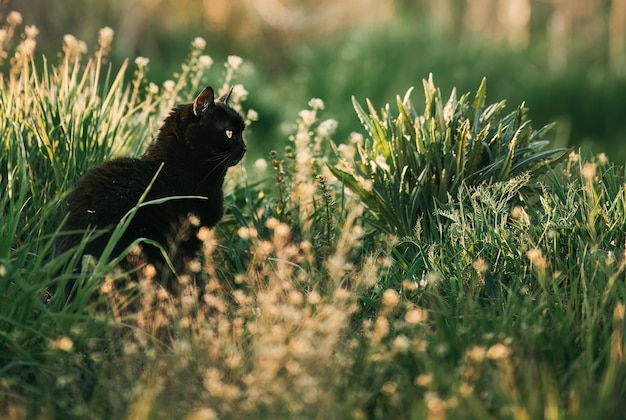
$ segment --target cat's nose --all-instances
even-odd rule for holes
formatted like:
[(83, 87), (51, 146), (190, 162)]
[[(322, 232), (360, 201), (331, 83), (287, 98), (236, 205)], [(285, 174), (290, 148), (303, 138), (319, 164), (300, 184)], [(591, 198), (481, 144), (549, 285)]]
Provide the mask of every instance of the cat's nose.
[(237, 146), (234, 152), (235, 154), (239, 156), (241, 159), (246, 152), (247, 150), (247, 148), (245, 144), (246, 143), (240, 142)]
[(245, 146), (243, 146), (233, 153), (229, 165), (232, 166), (236, 165), (244, 156), (246, 151), (247, 150)]

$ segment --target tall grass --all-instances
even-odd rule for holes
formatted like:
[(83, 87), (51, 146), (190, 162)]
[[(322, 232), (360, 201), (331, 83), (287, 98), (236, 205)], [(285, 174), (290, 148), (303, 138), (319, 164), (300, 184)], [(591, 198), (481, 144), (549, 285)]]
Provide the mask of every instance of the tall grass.
[[(81, 258), (80, 248), (54, 259), (50, 252), (66, 192), (86, 169), (116, 154), (136, 154), (144, 147), (173, 103), (189, 100), (205, 80), (210, 60), (202, 54), (203, 40), (196, 39), (176, 81), (157, 86), (150, 84), (146, 59), (137, 59), (130, 79), (125, 64), (116, 70), (107, 61), (104, 47), (92, 57), (68, 48), (55, 65), (33, 55), (13, 64), (0, 81), (0, 128), (3, 152), (0, 156), (0, 415), (4, 418), (518, 418), (619, 418), (625, 409), (624, 300), (626, 293), (626, 173), (601, 155), (590, 159), (569, 152), (560, 165), (538, 165), (540, 159), (560, 159), (564, 151), (535, 152), (533, 132), (524, 124), (521, 109), (492, 123), (497, 135), (489, 136), (490, 159), (460, 165), (462, 155), (471, 156), (472, 142), (445, 142), (464, 130), (463, 119), (453, 132), (440, 101), (420, 110), (400, 100), (398, 119), (358, 113), (373, 129), (364, 135), (355, 132), (342, 147), (330, 143), (337, 121), (319, 119), (325, 103), (315, 98), (298, 115), (284, 149), (268, 153), (269, 159), (229, 172), (226, 216), (214, 230), (202, 230), (203, 251), (173, 296), (160, 287), (150, 266), (130, 278), (105, 259), (94, 265), (87, 259), (75, 300), (42, 299), (47, 286), (68, 277), (68, 260)], [(349, 183), (335, 177), (358, 169), (347, 156), (377, 163), (388, 176), (369, 180), (378, 188), (401, 196), (415, 184), (399, 189), (392, 166), (400, 158), (407, 159), (399, 172), (417, 171), (423, 156), (452, 165), (458, 176), (440, 188), (423, 190), (427, 204), (414, 213), (430, 223), (427, 231), (412, 219), (401, 231)], [(388, 141), (387, 147), (396, 147), (410, 127), (409, 121), (424, 124), (433, 118), (427, 138), (430, 146), (411, 157), (379, 146), (358, 150), (357, 145)], [(230, 85), (240, 60), (232, 57), (221, 76)], [(449, 110), (472, 108), (466, 97), (450, 101)], [(503, 139), (529, 140), (520, 153)], [(472, 124), (490, 108), (474, 107)], [(516, 158), (533, 164), (515, 172)], [(347, 159), (334, 165), (333, 149)], [(512, 164), (505, 163), (513, 149)]]

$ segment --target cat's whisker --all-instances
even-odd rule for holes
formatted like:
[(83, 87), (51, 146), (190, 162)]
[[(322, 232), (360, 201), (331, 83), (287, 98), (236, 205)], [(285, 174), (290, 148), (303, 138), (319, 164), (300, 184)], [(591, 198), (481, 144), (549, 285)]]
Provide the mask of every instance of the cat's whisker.
[(233, 156), (233, 154), (229, 152), (225, 152), (223, 153), (215, 154), (204, 161), (204, 164), (211, 163), (212, 163), (217, 167), (224, 165), (226, 165), (226, 167), (230, 166), (229, 163), (231, 160)]
[(207, 163), (218, 162), (222, 162), (226, 160), (230, 157), (230, 154), (226, 154), (226, 155), (215, 156), (207, 159), (203, 162), (206, 164)]
[(217, 164), (213, 167), (216, 168), (222, 165), (220, 164), (227, 163), (229, 159), (230, 161), (231, 155), (229, 152), (228, 154), (224, 154), (217, 156), (212, 157), (204, 161), (205, 165), (207, 163), (212, 163), (217, 162)]
[(221, 172), (219, 177), (217, 177), (221, 179), (224, 176), (228, 169), (228, 163), (230, 159), (230, 154), (227, 154), (220, 162), (220, 163), (212, 167), (212, 169), (208, 172), (206, 174), (202, 179), (200, 182), (200, 185), (203, 185), (204, 183), (216, 170), (221, 169)]
[(223, 158), (231, 156), (232, 153), (229, 151), (223, 151), (225, 152), (220, 152), (214, 153), (209, 156), (205, 162), (218, 160)]

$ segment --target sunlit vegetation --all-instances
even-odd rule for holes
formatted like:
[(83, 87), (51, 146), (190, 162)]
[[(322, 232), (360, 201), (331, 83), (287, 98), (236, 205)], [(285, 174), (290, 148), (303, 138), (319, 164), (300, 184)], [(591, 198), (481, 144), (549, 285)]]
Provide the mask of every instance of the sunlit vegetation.
[[(248, 92), (238, 81), (243, 59), (230, 55), (223, 65), (213, 62), (201, 37), (193, 40), (179, 71), (164, 83), (151, 81), (147, 57), (116, 65), (108, 62), (113, 30), (101, 29), (98, 49), (92, 53), (75, 38), (66, 36), (62, 53), (47, 59), (35, 53), (36, 27), (22, 28), (15, 15), (2, 26), (13, 28), (3, 56), (6, 67), (0, 82), (0, 418), (340, 418), (619, 418), (626, 408), (625, 312), (626, 280), (626, 173), (603, 154), (593, 156), (550, 146), (551, 127), (532, 127), (525, 106), (488, 100), (488, 82), (477, 80), (474, 94), (443, 94), (435, 85), (436, 76), (422, 80), (424, 105), (405, 94), (388, 106), (356, 97), (352, 114), (364, 125), (347, 138), (337, 138), (338, 119), (325, 118), (325, 102), (317, 97), (303, 102), (288, 135), (262, 157), (230, 170), (226, 190), (226, 216), (216, 228), (199, 232), (204, 248), (173, 296), (160, 286), (152, 266), (131, 275), (116, 268), (116, 254), (98, 261), (82, 256), (81, 248), (52, 259), (52, 247), (68, 191), (88, 168), (117, 155), (137, 155), (147, 146), (168, 110), (176, 103), (188, 102), (211, 80), (214, 86), (235, 86), (233, 100), (253, 131), (259, 114), (247, 105)], [(46, 289), (72, 279), (80, 285), (69, 303), (59, 293), (45, 300)], [(83, 261), (81, 273), (71, 272), (79, 259)]]

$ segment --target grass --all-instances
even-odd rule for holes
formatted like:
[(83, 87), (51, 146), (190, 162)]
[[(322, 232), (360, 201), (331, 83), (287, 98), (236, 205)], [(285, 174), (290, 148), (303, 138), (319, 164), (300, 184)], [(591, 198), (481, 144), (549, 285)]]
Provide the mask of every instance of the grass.
[[(266, 96), (272, 95), (272, 91), (281, 90), (281, 102), (316, 96), (326, 100), (328, 113), (339, 121), (338, 133), (341, 140), (359, 128), (349, 99), (355, 95), (363, 105), (365, 96), (381, 107), (388, 102), (395, 106), (395, 95), (404, 93), (411, 85), (416, 88), (412, 95), (414, 101), (421, 102), (424, 98), (420, 81), (432, 72), (438, 84), (447, 95), (455, 86), (459, 94), (476, 89), (483, 76), (487, 77), (491, 99), (507, 98), (511, 105), (517, 105), (524, 101), (529, 105), (528, 114), (537, 127), (558, 121), (557, 131), (551, 136), (558, 146), (575, 146), (597, 154), (619, 143), (625, 135), (620, 116), (626, 85), (622, 77), (612, 74), (605, 59), (609, 55), (600, 47), (585, 51), (570, 51), (571, 62), (563, 72), (555, 72), (550, 68), (546, 40), (540, 36), (526, 48), (494, 43), (462, 35), (452, 38), (441, 33), (441, 27), (423, 14), (398, 18), (387, 24), (373, 25), (293, 46), (288, 51), (289, 63), (294, 73), (294, 77), (285, 77), (278, 83), (255, 82), (254, 92), (270, 87)], [(614, 162), (624, 163), (625, 156), (618, 149), (611, 156)], [(270, 110), (265, 104), (255, 104), (264, 115)], [(272, 72), (267, 79), (273, 81), (275, 76)], [(293, 108), (299, 103), (290, 102)], [(286, 111), (281, 116), (291, 116)]]
[[(191, 267), (195, 275), (180, 277), (180, 293), (172, 296), (159, 287), (149, 266), (132, 282), (109, 261), (85, 261), (74, 300), (68, 303), (55, 296), (47, 305), (42, 296), (49, 285), (73, 279), (69, 268), (80, 255), (80, 248), (53, 260), (51, 250), (64, 200), (70, 188), (87, 168), (118, 154), (134, 154), (143, 150), (172, 104), (190, 100), (217, 70), (203, 54), (201, 40), (195, 40), (174, 84), (151, 85), (146, 60), (136, 60), (131, 79), (107, 62), (105, 44), (91, 57), (72, 55), (69, 47), (57, 63), (13, 51), (11, 65), (0, 80), (0, 209), (0, 412), (3, 418), (330, 418), (619, 418), (626, 407), (626, 368), (624, 356), (624, 297), (626, 293), (626, 171), (609, 163), (604, 155), (586, 158), (574, 152), (540, 151), (532, 146), (536, 133), (523, 121), (523, 108), (488, 121), (497, 129), (484, 139), (488, 160), (471, 160), (472, 143), (466, 140), (490, 131), (473, 126), (487, 110), (483, 86), (473, 100), (453, 96), (446, 107), (432, 81), (428, 81), (425, 108), (399, 100), (397, 116), (386, 106), (382, 117), (372, 103), (370, 112), (356, 111), (372, 132), (352, 135), (343, 146), (333, 146), (334, 120), (319, 120), (324, 103), (315, 98), (300, 112), (283, 149), (268, 153), (269, 162), (259, 160), (231, 170), (226, 191), (227, 216), (214, 230), (202, 231), (203, 253)], [(432, 168), (435, 190), (423, 189), (418, 219), (394, 225), (393, 220), (408, 214), (400, 204), (381, 217), (381, 203), (335, 175), (360, 170), (360, 182), (384, 190), (390, 203), (405, 203), (410, 187), (402, 173)], [(456, 170), (448, 188), (439, 189), (441, 174), (429, 162), (443, 162)], [(221, 76), (232, 84), (239, 60), (232, 59)], [(410, 128), (424, 130), (423, 137), (403, 136)], [(237, 105), (245, 111), (245, 93), (240, 86)], [(444, 108), (457, 111), (458, 120), (446, 119)], [(420, 148), (419, 139), (428, 144), (428, 161)], [(516, 149), (513, 138), (529, 140)], [(382, 170), (366, 172), (372, 161)]]
[[(368, 100), (369, 116), (355, 100), (355, 108), (372, 141), (357, 145), (359, 162), (347, 160), (344, 164), (347, 170), (331, 167), (331, 171), (377, 214), (376, 220), (368, 219), (379, 230), (403, 236), (414, 234), (416, 228), (436, 236), (439, 231), (431, 220), (435, 204), (443, 204), (456, 195), (461, 185), (478, 185), (502, 181), (525, 172), (534, 179), (549, 167), (553, 167), (567, 155), (566, 148), (539, 152), (548, 142), (541, 139), (551, 127), (547, 126), (537, 131), (530, 126), (523, 104), (513, 113), (500, 117), (506, 101), (486, 106), (486, 80), (482, 82), (472, 102), (467, 94), (458, 98), (455, 89), (447, 102), (443, 102), (441, 93), (435, 86), (431, 75), (428, 81), (424, 80), (426, 102), (424, 115), (418, 115), (409, 99), (410, 90), (403, 100), (397, 97), (398, 117), (393, 117), (388, 106), (379, 114)], [(355, 156), (355, 150), (349, 150), (349, 156)]]

